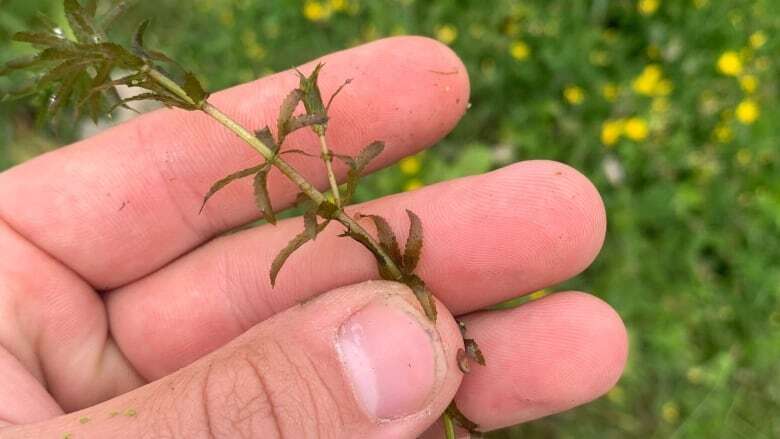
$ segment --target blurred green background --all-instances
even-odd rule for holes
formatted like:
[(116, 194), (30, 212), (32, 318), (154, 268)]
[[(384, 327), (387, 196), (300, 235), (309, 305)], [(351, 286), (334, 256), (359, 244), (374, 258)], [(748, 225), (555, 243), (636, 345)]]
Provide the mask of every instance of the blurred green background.
[[(359, 195), (363, 200), (465, 175), (484, 172), (518, 160), (547, 158), (569, 163), (591, 178), (602, 192), (608, 211), (610, 233), (597, 263), (577, 279), (552, 289), (576, 288), (594, 292), (617, 308), (629, 328), (631, 347), (628, 369), (617, 387), (595, 403), (562, 414), (496, 433), (494, 437), (557, 438), (780, 438), (780, 138), (778, 97), (780, 50), (780, 3), (776, 0), (591, 0), (478, 1), (352, 0), (293, 1), (161, 0), (140, 3), (132, 13), (133, 18), (155, 16), (151, 41), (200, 74), (214, 90), (293, 66), (322, 54), (386, 36), (405, 34), (429, 35), (450, 45), (466, 62), (472, 81), (472, 107), (456, 130), (438, 146), (371, 177)], [(80, 136), (72, 129), (35, 129), (35, 103), (0, 103), (0, 170)], [(6, 44), (11, 34), (32, 24), (37, 11), (61, 17), (60, 0), (0, 0), (1, 60), (26, 51), (24, 45)], [(128, 36), (136, 20), (126, 20), (128, 28), (116, 30)], [(10, 80), (0, 77), (0, 89), (14, 86)]]

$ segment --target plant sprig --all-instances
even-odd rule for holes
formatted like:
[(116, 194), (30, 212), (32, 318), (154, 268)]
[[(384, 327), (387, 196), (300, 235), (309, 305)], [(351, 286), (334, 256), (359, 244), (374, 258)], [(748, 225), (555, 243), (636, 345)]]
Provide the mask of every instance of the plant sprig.
[[(423, 227), (420, 218), (410, 210), (406, 210), (409, 221), (408, 237), (402, 252), (398, 239), (386, 219), (377, 215), (349, 215), (343, 208), (352, 201), (357, 186), (367, 167), (384, 150), (384, 142), (376, 141), (367, 145), (354, 157), (333, 152), (327, 143), (328, 113), (335, 97), (351, 80), (345, 81), (324, 104), (318, 80), (324, 64), (318, 64), (309, 76), (298, 71), (299, 86), (289, 93), (281, 104), (277, 120), (275, 137), (268, 126), (255, 131), (246, 129), (208, 102), (209, 95), (196, 76), (163, 53), (146, 47), (144, 38), (151, 21), (144, 21), (138, 26), (129, 48), (109, 41), (106, 30), (128, 7), (129, 1), (112, 1), (104, 14), (99, 14), (100, 1), (90, 0), (83, 5), (77, 0), (64, 0), (65, 16), (76, 40), (67, 38), (61, 30), (51, 26), (43, 32), (21, 32), (12, 37), (16, 41), (32, 44), (39, 51), (33, 56), (9, 61), (0, 71), (2, 75), (19, 69), (36, 72), (35, 89), (50, 93), (45, 116), (53, 119), (69, 103), (79, 112), (86, 109), (93, 122), (120, 107), (130, 108), (128, 104), (135, 101), (157, 101), (168, 107), (203, 112), (230, 130), (258, 152), (262, 161), (256, 165), (230, 174), (214, 183), (203, 198), (202, 212), (210, 198), (229, 184), (242, 178), (253, 177), (255, 203), (269, 224), (276, 224), (276, 216), (267, 184), (269, 174), (276, 168), (299, 188), (298, 205), (304, 207), (303, 228), (275, 258), (269, 271), (270, 283), (275, 286), (278, 274), (290, 256), (307, 242), (312, 241), (334, 221), (344, 227), (341, 236), (356, 240), (375, 256), (380, 276), (384, 279), (404, 283), (413, 291), (427, 317), (434, 322), (437, 316), (435, 301), (424, 281), (415, 273), (423, 247)], [(331, 198), (319, 191), (282, 157), (287, 154), (300, 154), (321, 159), (328, 176)], [(320, 141), (320, 156), (299, 150), (283, 148), (289, 134), (305, 128), (311, 129)], [(463, 415), (453, 401), (442, 416), (447, 437), (454, 435), (453, 422), (472, 432), (478, 427)], [(459, 353), (458, 363), (464, 372), (468, 371), (468, 357), (483, 365), (484, 359), (474, 340), (464, 338), (465, 350)], [(348, 167), (345, 186), (339, 186), (333, 167), (334, 158)], [(142, 93), (123, 99), (116, 90), (120, 86), (142, 89)], [(359, 223), (359, 219), (370, 219), (377, 231), (376, 239)], [(295, 114), (301, 103), (306, 111), (302, 114)], [(120, 71), (125, 73), (115, 80), (113, 75)]]

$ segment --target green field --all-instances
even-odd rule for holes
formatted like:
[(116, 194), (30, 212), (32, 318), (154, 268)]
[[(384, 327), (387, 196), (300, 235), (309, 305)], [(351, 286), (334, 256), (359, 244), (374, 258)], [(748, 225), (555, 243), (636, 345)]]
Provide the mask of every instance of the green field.
[[(450, 45), (465, 61), (472, 80), (472, 107), (454, 132), (433, 149), (373, 176), (359, 194), (362, 200), (464, 175), (479, 173), (519, 160), (546, 158), (571, 164), (593, 180), (604, 197), (609, 217), (608, 239), (596, 263), (580, 277), (558, 287), (592, 291), (617, 309), (629, 328), (631, 348), (628, 368), (618, 386), (605, 397), (588, 406), (501, 432), (494, 437), (536, 438), (780, 438), (780, 120), (779, 92), (780, 82), (780, 3), (776, 0), (545, 0), (511, 1), (333, 0), (327, 1), (159, 0), (140, 4), (133, 17), (155, 16), (151, 41), (200, 74), (214, 90), (287, 68), (326, 53), (390, 35), (417, 34), (432, 36)], [(35, 104), (0, 102), (0, 169), (73, 139), (77, 132), (34, 128)], [(0, 0), (0, 61), (26, 50), (23, 45), (6, 45), (10, 34), (31, 24), (37, 11), (61, 15), (58, 1)], [(0, 90), (15, 86), (7, 78), (0, 78)], [(128, 20), (128, 28), (116, 30), (128, 36), (135, 20)]]

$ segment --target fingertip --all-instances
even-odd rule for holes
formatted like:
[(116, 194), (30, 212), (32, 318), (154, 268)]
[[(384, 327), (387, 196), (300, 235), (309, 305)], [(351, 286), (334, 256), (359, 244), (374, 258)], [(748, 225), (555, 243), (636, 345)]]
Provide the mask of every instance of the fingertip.
[(625, 366), (627, 354), (627, 339), (625, 327), (621, 319), (609, 305), (592, 295), (576, 292), (564, 292), (554, 294), (512, 310), (480, 313), (467, 317), (466, 322), (471, 336), (477, 339), (487, 359), (487, 366), (474, 368), (464, 381), (456, 399), (461, 410), (487, 430), (508, 426), (561, 412), (596, 399), (613, 387), (620, 377)]

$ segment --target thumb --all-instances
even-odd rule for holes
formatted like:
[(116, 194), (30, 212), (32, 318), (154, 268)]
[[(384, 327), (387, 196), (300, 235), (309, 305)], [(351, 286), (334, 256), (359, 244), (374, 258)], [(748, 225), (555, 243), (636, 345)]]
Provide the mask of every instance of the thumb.
[(404, 285), (385, 281), (364, 283), (335, 290), (283, 312), (251, 329), (224, 347), (171, 375), (107, 402), (36, 425), (12, 427), (1, 432), (14, 436), (93, 438), (181, 437), (248, 438), (252, 437), (273, 438), (414, 438), (423, 433), (444, 410), (456, 392), (462, 377), (455, 360), (457, 350), (462, 344), (458, 328), (451, 315), (440, 305), (438, 321), (435, 325), (424, 316), (415, 297)]

